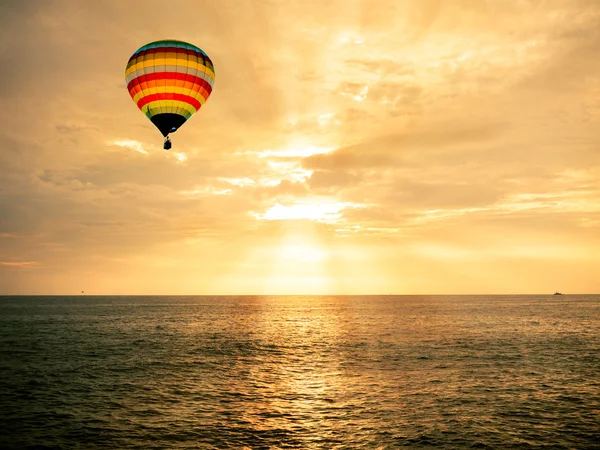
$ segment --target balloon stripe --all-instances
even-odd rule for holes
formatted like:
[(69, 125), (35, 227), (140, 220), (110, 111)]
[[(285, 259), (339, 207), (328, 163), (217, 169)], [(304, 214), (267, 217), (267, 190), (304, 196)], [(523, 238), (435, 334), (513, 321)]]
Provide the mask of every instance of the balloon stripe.
[[(175, 80), (170, 82), (167, 86), (174, 92), (185, 94), (193, 97), (198, 92), (202, 93), (203, 97), (207, 98), (210, 94), (210, 91), (205, 88), (205, 86), (198, 84), (179, 80)], [(157, 83), (154, 79), (146, 82), (142, 82), (133, 87), (129, 92), (131, 97), (136, 97), (142, 92), (147, 95), (158, 93), (157, 89)]]
[[(201, 49), (186, 43), (178, 42), (159, 41), (150, 47), (150, 45), (142, 47), (134, 53), (140, 53), (154, 50), (159, 49), (159, 51), (165, 51), (163, 49), (175, 49), (185, 51), (191, 51), (204, 56), (207, 57), (206, 53)], [(181, 44), (185, 44), (182, 47)]]
[(183, 44), (186, 48), (193, 49), (197, 51), (203, 51), (195, 45), (183, 41), (177, 40), (158, 40), (160, 41), (155, 41), (145, 45), (137, 50), (139, 51), (160, 46), (172, 46), (178, 44)]
[(142, 77), (135, 78), (128, 84), (127, 88), (131, 94), (132, 89), (144, 83), (150, 84), (151, 81), (158, 80), (173, 80), (169, 85), (183, 87), (183, 84), (189, 83), (195, 84), (205, 89), (210, 94), (212, 91), (212, 86), (207, 81), (196, 76), (186, 74), (179, 72), (156, 72), (154, 73), (146, 74)]
[[(201, 104), (205, 103), (209, 95), (207, 91), (197, 85), (193, 85), (193, 88), (191, 89), (185, 86), (175, 87), (171, 86), (170, 91), (174, 93), (184, 95), (189, 97), (196, 98)], [(157, 95), (156, 89), (147, 86), (144, 90), (141, 85), (135, 93), (130, 93), (133, 100), (136, 104), (143, 98), (150, 95)]]
[(177, 100), (185, 102), (195, 107), (196, 110), (200, 109), (201, 105), (200, 101), (195, 98), (181, 94), (172, 93), (168, 92), (163, 93), (159, 93), (142, 97), (137, 103), (139, 108), (150, 102), (158, 100)]
[[(202, 106), (207, 100), (207, 96), (200, 91), (192, 91), (191, 95), (186, 94), (185, 91), (189, 92), (189, 90), (182, 88), (172, 88), (172, 93), (180, 95), (194, 99), (198, 101)], [(147, 90), (140, 91), (133, 97), (134, 103), (139, 104), (142, 99), (153, 96), (159, 95), (151, 92), (150, 89), (145, 89)]]
[(152, 48), (140, 51), (135, 53), (134, 55), (143, 56), (155, 53), (172, 53), (186, 55), (195, 56), (201, 59), (203, 58), (208, 59), (208, 56), (204, 52), (191, 49), (182, 48), (178, 47), (164, 46), (162, 47)]
[[(210, 77), (214, 79), (214, 73), (207, 67), (199, 64), (193, 60), (177, 59), (179, 60), (172, 59), (168, 60), (169, 64), (166, 64), (168, 68), (167, 71), (187, 72), (195, 72), (199, 74), (207, 73)], [(152, 68), (158, 65), (164, 65), (167, 60), (161, 59), (163, 60), (149, 60), (136, 62), (136, 64), (126, 71), (126, 77), (128, 78), (137, 72), (142, 71), (147, 68)]]
[[(180, 80), (176, 80), (168, 85), (173, 92), (187, 95), (193, 97), (198, 93), (202, 94), (203, 99), (207, 99), (211, 92), (202, 85)], [(143, 96), (154, 94), (158, 93), (156, 87), (156, 81), (152, 80), (145, 82), (141, 82), (131, 88), (129, 92), (135, 103)]]
[[(173, 88), (171, 92), (175, 94), (183, 95), (183, 96), (197, 99), (202, 106), (206, 101), (206, 97), (202, 96), (197, 97), (194, 91), (191, 96), (185, 93), (190, 91), (189, 89), (179, 88)], [(158, 95), (155, 93), (153, 93), (148, 89), (137, 92), (133, 97), (133, 101), (138, 104), (142, 98), (148, 97), (152, 95)]]
[(127, 77), (134, 72), (145, 68), (159, 66), (165, 66), (170, 67), (172, 71), (181, 70), (178, 68), (184, 68), (195, 69), (202, 73), (207, 73), (214, 81), (215, 77), (215, 73), (210, 67), (198, 62), (181, 59), (172, 58), (168, 59), (164, 58), (158, 58), (156, 59), (150, 59), (138, 60), (126, 70), (125, 75)]
[[(148, 113), (146, 111), (161, 107), (169, 113), (176, 113), (185, 116), (187, 119), (198, 111), (192, 106), (185, 102), (177, 101), (173, 101), (173, 107), (171, 108), (167, 107), (167, 100), (156, 100), (146, 104), (141, 108), (142, 112)], [(180, 111), (183, 110), (183, 113), (176, 111)], [(151, 113), (150, 118), (152, 115), (156, 115)]]

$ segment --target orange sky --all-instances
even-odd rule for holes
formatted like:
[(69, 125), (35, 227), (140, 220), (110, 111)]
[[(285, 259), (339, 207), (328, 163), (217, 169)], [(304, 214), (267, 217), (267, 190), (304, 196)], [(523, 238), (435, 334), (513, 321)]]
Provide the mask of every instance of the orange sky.
[[(44, 1), (2, 2), (0, 11), (0, 294), (77, 294), (173, 294), (554, 293), (599, 293), (600, 287), (600, 3), (594, 0), (504, 1), (481, 0), (197, 1)], [(205, 106), (173, 136), (172, 152), (162, 151), (162, 136), (135, 106), (125, 88), (124, 71), (128, 59), (137, 48), (157, 39), (179, 39), (198, 45), (213, 59), (216, 71), (215, 89)]]

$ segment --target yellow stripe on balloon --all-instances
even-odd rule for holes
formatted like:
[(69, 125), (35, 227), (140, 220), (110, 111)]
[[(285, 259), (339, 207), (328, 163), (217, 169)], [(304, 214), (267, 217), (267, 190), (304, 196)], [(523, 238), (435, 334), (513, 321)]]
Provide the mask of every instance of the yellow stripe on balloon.
[[(197, 111), (194, 106), (182, 101), (172, 100), (162, 100), (161, 102), (169, 103), (168, 106), (170, 105), (171, 106), (171, 110), (175, 111), (179, 109), (183, 110), (187, 112), (191, 115), (196, 113)], [(150, 104), (154, 103), (155, 102), (150, 102)]]
[(163, 59), (151, 59), (145, 61), (139, 62), (127, 69), (125, 74), (126, 78), (130, 74), (138, 70), (152, 67), (155, 68), (155, 72), (160, 72), (164, 71), (165, 66), (174, 66), (195, 69), (201, 72), (205, 72), (214, 82), (215, 74), (211, 69), (203, 64), (192, 61), (188, 61), (184, 59), (171, 59), (167, 60)]
[(173, 100), (158, 100), (150, 102), (142, 107), (141, 111), (147, 114), (148, 110), (155, 110), (157, 109), (161, 112), (154, 113), (154, 111), (152, 115), (159, 113), (176, 113), (182, 110), (187, 113), (189, 113), (189, 117), (193, 114), (197, 112), (195, 108), (191, 105), (185, 102)]
[(191, 105), (187, 103), (181, 101), (169, 100), (160, 100), (158, 101), (150, 102), (145, 106), (150, 105), (150, 109), (157, 108), (162, 108), (164, 112), (176, 113), (179, 110), (183, 110), (191, 115), (197, 112), (195, 108)]

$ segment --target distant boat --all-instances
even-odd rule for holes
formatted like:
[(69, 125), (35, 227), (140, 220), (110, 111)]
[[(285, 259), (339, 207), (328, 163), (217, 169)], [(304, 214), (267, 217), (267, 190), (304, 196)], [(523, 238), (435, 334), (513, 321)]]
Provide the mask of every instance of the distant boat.
[(558, 292), (556, 292), (552, 295), (563, 295), (563, 294), (557, 291)]

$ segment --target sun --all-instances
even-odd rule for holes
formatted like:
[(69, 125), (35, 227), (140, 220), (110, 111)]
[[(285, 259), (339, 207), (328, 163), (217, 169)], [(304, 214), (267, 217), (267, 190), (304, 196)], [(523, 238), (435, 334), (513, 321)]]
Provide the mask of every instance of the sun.
[(332, 269), (332, 263), (335, 258), (335, 251), (316, 229), (316, 223), (310, 220), (293, 220), (264, 221), (263, 226), (271, 228), (271, 232), (257, 240), (247, 243), (247, 249), (231, 268), (227, 275), (218, 280), (213, 280), (218, 284), (241, 284), (250, 285), (253, 292), (259, 295), (320, 295), (332, 293), (335, 285)]

